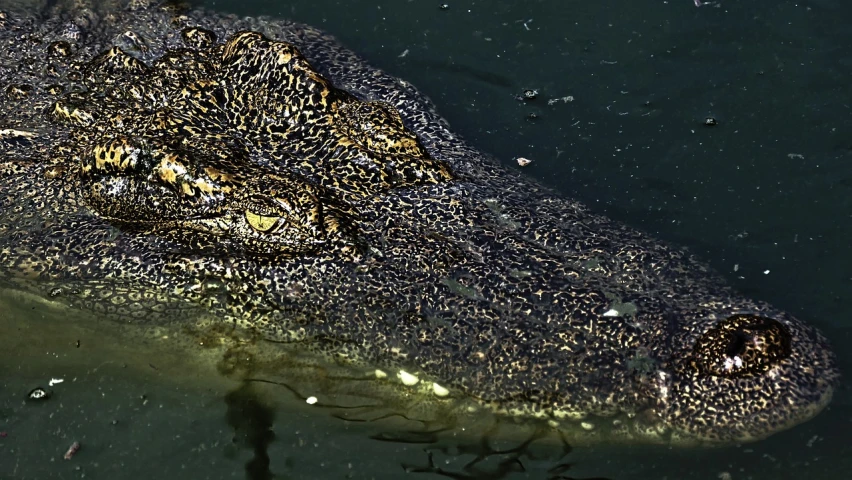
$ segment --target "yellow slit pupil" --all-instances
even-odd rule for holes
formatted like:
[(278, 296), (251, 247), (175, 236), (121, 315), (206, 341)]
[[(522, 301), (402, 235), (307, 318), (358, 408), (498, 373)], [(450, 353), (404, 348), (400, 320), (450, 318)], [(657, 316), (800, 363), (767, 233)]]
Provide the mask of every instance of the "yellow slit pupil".
[(245, 216), (247, 221), (251, 227), (260, 232), (267, 232), (275, 227), (280, 218), (277, 216), (266, 216), (254, 213), (249, 210), (245, 210)]

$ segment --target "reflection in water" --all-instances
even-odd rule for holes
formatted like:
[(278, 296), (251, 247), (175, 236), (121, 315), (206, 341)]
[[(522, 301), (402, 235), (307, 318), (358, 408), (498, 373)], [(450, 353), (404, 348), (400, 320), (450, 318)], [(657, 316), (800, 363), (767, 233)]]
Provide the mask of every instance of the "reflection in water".
[[(496, 424), (494, 430), (486, 432), (479, 442), (446, 446), (435, 446), (425, 449), (428, 457), (426, 465), (402, 465), (407, 473), (432, 473), (455, 479), (480, 480), (508, 478), (512, 473), (523, 473), (527, 471), (524, 465), (526, 461), (543, 462), (554, 465), (547, 469), (547, 479), (581, 479), (565, 475), (574, 466), (563, 458), (571, 452), (571, 448), (562, 437), (561, 449), (550, 446), (545, 450), (536, 449), (535, 441), (548, 436), (551, 432), (539, 425), (530, 437), (513, 447), (497, 448), (491, 445), (490, 437), (498, 429)], [(435, 450), (447, 457), (461, 458), (472, 455), (474, 459), (466, 463), (457, 471), (437, 466), (434, 457)], [(582, 479), (585, 480), (608, 480), (600, 477)], [(440, 440), (435, 438), (436, 444)]]

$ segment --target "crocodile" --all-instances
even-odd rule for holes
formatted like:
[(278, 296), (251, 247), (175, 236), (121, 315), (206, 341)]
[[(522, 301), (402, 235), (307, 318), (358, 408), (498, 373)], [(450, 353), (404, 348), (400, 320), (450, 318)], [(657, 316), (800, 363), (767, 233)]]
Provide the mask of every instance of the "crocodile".
[(375, 379), (439, 402), (459, 402), (520, 421), (526, 419), (579, 435), (595, 430), (600, 441), (720, 445), (761, 439), (814, 417), (830, 400), (840, 374), (828, 342), (814, 327), (769, 304), (743, 296), (692, 254), (603, 216), (506, 167), (454, 134), (431, 101), (407, 82), (374, 68), (321, 30), (281, 19), (239, 17), (151, 0), (110, 0), (108, 5), (79, 0), (0, 12), (0, 95), (0, 269), (3, 285), (48, 297), (61, 291), (66, 304), (118, 322), (147, 325), (184, 323), (200, 308), (223, 325), (376, 375)]

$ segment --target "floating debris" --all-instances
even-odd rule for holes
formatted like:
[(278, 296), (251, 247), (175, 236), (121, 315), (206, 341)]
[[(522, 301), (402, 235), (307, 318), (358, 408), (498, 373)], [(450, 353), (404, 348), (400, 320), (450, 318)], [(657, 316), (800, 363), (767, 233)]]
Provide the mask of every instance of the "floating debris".
[(527, 101), (531, 101), (536, 99), (539, 92), (534, 89), (525, 89), (521, 95), (516, 95), (516, 100), (525, 102)]
[(515, 160), (520, 167), (524, 167), (527, 166), (532, 163), (532, 160), (524, 157), (517, 157)]
[(74, 455), (78, 452), (81, 447), (81, 445), (78, 441), (74, 441), (69, 447), (67, 451), (65, 453), (63, 457), (66, 460), (71, 460)]
[(30, 391), (27, 395), (27, 400), (37, 402), (46, 400), (51, 397), (51, 392), (47, 390), (42, 387), (36, 387)]
[(313, 405), (317, 403), (318, 401), (317, 397), (313, 396), (311, 396), (306, 399), (306, 403), (310, 405)]
[(57, 384), (63, 383), (64, 381), (64, 379), (52, 378), (51, 379), (49, 382), (49, 386), (51, 387)]
[(547, 103), (549, 106), (560, 102), (565, 103), (573, 102), (574, 100), (574, 96), (572, 95), (567, 95), (569, 96), (565, 96), (558, 98), (553, 98), (548, 100)]
[(709, 116), (705, 118), (704, 123), (705, 126), (715, 126), (719, 123), (718, 122), (715, 117), (709, 117)]

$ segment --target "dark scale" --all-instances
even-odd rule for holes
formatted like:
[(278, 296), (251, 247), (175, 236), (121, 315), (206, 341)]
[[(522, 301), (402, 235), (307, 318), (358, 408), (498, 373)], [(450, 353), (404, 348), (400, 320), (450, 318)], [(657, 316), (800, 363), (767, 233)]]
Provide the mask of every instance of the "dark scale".
[[(452, 133), (428, 100), (411, 85), (375, 69), (321, 31), (286, 21), (237, 19), (203, 11), (148, 8), (145, 0), (110, 0), (110, 20), (100, 22), (97, 7), (74, 12), (74, 5), (58, 7), (67, 20), (60, 26), (10, 14), (0, 17), (0, 44), (10, 45), (1, 64), (29, 66), (0, 72), (0, 84), (6, 98), (0, 110), (0, 277), (45, 278), (43, 296), (60, 287), (62, 301), (125, 322), (177, 321), (197, 309), (272, 342), (298, 341), (304, 349), (371, 372), (378, 369), (402, 388), (435, 384), (433, 397), (467, 400), (506, 415), (549, 420), (554, 427), (584, 431), (617, 424), (600, 435), (601, 440), (687, 444), (756, 440), (805, 420), (829, 402), (839, 373), (827, 342), (815, 329), (772, 306), (743, 297), (722, 283), (718, 275), (687, 253), (604, 217), (496, 164)], [(531, 102), (538, 92), (527, 89), (519, 98)], [(30, 59), (50, 59), (50, 71)], [(15, 42), (23, 34), (37, 41)]]

